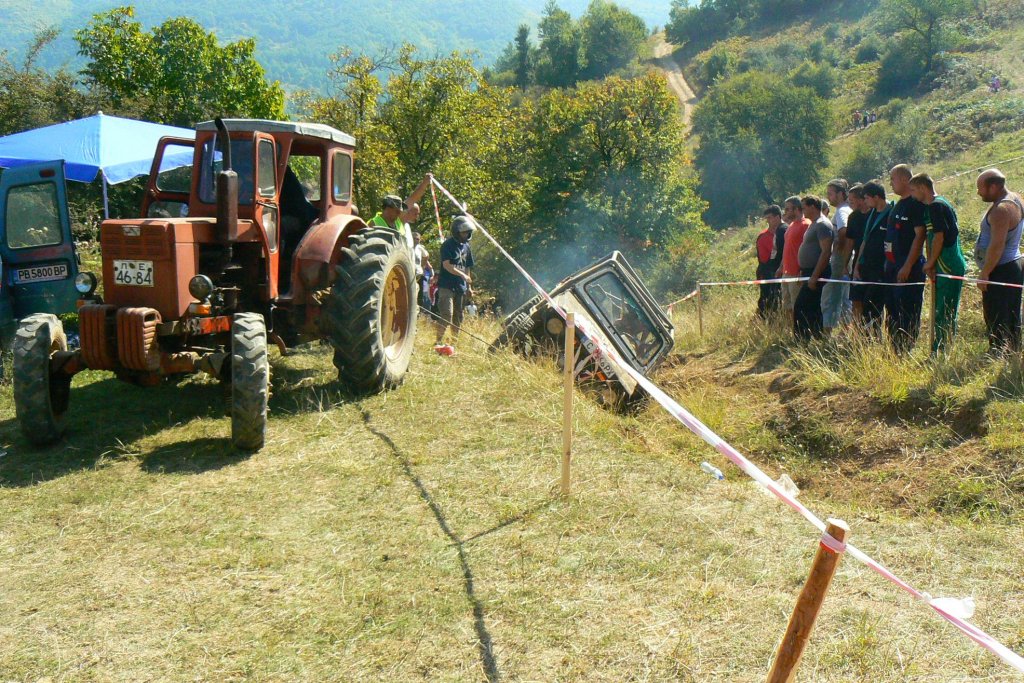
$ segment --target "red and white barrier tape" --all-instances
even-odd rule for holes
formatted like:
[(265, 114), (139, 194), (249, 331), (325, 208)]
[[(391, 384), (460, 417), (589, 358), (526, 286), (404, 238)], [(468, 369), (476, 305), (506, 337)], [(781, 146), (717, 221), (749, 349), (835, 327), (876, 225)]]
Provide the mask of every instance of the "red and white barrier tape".
[(699, 289), (695, 289), (694, 291), (682, 298), (672, 302), (666, 305), (666, 309), (670, 311), (676, 305), (687, 301), (695, 297), (699, 294)]
[(938, 277), (966, 282), (970, 283), (1000, 286), (1020, 289), (1024, 289), (1024, 285), (1012, 283), (999, 282), (968, 277), (964, 276), (960, 276), (938, 273)]
[[(821, 532), (826, 530), (826, 524), (808, 508), (778, 485), (760, 469), (647, 378), (622, 359), (615, 349), (603, 346), (598, 337), (589, 330), (585, 319), (576, 320), (577, 329), (605, 354), (615, 361), (667, 411), (691, 431), (713, 447), (750, 477), (803, 517)], [(918, 590), (851, 544), (845, 544), (845, 550), (862, 563), (919, 600), (926, 602), (940, 616), (982, 647), (988, 650), (1018, 671), (1024, 672), (1024, 658), (967, 621), (973, 613), (972, 599), (933, 598), (926, 593)], [(536, 281), (479, 222), (474, 219), (481, 232), (512, 264), (563, 319), (567, 317), (565, 313)], [(438, 189), (461, 210), (465, 211), (465, 205), (459, 202), (435, 179)]]
[[(800, 276), (770, 279), (718, 282), (698, 282), (699, 287), (759, 285), (804, 282), (809, 281), (809, 277)], [(841, 280), (826, 278), (819, 278), (818, 282), (846, 284), (853, 286), (869, 286), (901, 287), (924, 286), (927, 282), (881, 282), (871, 281)], [(1020, 289), (1024, 289), (1024, 285), (1019, 284), (993, 281), (941, 273), (937, 273), (937, 277), (972, 283), (1006, 287)], [(696, 291), (684, 299), (673, 303), (673, 305), (696, 295)]]
[[(743, 285), (755, 285), (806, 282), (811, 278), (804, 276), (761, 280), (734, 281), (728, 282), (698, 282), (699, 287)], [(894, 287), (924, 286), (926, 282), (913, 282), (893, 283), (883, 282), (842, 280), (826, 278), (819, 278), (818, 282), (825, 283), (835, 283), (859, 286), (872, 285)]]

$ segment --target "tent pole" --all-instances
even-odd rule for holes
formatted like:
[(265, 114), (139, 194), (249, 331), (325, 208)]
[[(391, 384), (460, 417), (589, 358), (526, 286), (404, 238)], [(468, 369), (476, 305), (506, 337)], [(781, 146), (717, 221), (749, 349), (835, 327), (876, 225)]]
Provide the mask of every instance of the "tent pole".
[(109, 211), (109, 207), (107, 183), (105, 175), (101, 170), (102, 193), (103, 197), (104, 219), (107, 220), (110, 218)]

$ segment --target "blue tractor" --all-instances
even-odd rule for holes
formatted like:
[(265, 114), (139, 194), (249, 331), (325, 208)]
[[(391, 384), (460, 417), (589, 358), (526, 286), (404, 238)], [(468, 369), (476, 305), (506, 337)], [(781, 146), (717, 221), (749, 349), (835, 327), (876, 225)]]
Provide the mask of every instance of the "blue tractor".
[(60, 314), (74, 312), (80, 296), (76, 283), (88, 291), (95, 287), (95, 277), (88, 273), (79, 273), (79, 261), (72, 236), (63, 161), (53, 161), (6, 169), (0, 176), (0, 259), (3, 265), (0, 280), (0, 345), (7, 350), (20, 320), (34, 314)]

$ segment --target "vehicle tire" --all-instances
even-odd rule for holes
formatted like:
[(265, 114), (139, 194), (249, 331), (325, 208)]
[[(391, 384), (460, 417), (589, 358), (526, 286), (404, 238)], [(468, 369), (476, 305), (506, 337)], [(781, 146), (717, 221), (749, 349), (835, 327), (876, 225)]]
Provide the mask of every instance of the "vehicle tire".
[(254, 313), (243, 313), (234, 315), (231, 331), (231, 434), (232, 444), (238, 449), (252, 451), (260, 450), (265, 442), (267, 421), (270, 369), (268, 357), (266, 327), (262, 316)]
[(520, 306), (505, 318), (502, 331), (488, 349), (492, 353), (511, 344), (517, 353), (529, 353), (530, 348), (528, 337), (535, 324), (530, 311), (542, 300), (538, 294)]
[(64, 420), (69, 401), (71, 377), (62, 373), (51, 374), (50, 359), (54, 353), (67, 350), (67, 342), (61, 322), (53, 314), (33, 314), (24, 319), (18, 328), (13, 341), (13, 392), (16, 414), (23, 432), (30, 442), (37, 445), (50, 443), (60, 438), (65, 429)]
[(339, 379), (358, 393), (376, 393), (399, 386), (404, 380), (413, 350), (418, 307), (414, 263), (399, 233), (388, 228), (367, 227), (350, 236), (348, 246), (342, 250), (345, 257), (336, 270), (337, 277), (322, 315), (322, 325), (335, 351), (334, 362), (339, 371)]

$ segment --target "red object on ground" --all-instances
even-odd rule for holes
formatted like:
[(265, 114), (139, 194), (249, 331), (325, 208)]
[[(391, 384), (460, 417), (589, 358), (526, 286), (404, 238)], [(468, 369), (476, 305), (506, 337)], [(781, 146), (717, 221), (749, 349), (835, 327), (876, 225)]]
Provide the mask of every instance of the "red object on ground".
[(440, 355), (447, 356), (451, 356), (455, 355), (455, 350), (453, 346), (449, 345), (438, 345), (433, 348)]

